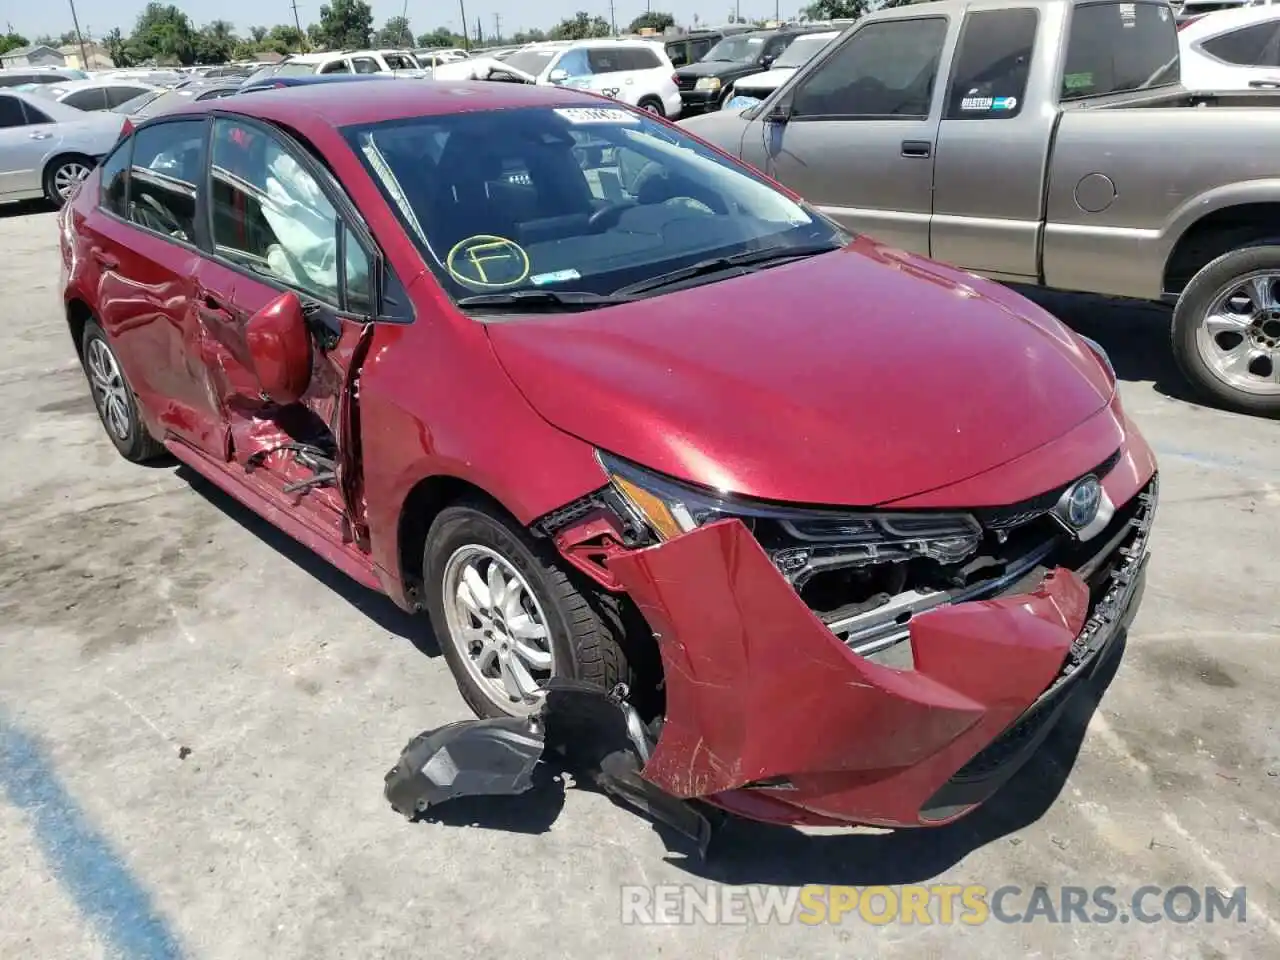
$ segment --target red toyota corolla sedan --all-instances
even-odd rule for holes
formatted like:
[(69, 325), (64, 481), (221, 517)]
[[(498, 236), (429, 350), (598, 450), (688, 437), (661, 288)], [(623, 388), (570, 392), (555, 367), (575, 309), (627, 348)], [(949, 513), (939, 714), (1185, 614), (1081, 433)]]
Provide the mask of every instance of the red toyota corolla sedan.
[(552, 676), (626, 688), (657, 741), (642, 776), (667, 793), (772, 822), (917, 826), (950, 821), (983, 800), (1035, 749), (1080, 679), (1094, 669), (1139, 604), (1158, 480), (1153, 454), (1122, 410), (1106, 354), (1003, 286), (845, 232), (770, 180), (656, 117), (570, 90), (501, 84), (400, 82), (275, 91), (199, 104), (132, 129), (61, 213), (66, 318), (109, 439), (132, 461), (172, 454), (367, 586), (428, 615), (466, 702), (481, 716), (529, 716)]

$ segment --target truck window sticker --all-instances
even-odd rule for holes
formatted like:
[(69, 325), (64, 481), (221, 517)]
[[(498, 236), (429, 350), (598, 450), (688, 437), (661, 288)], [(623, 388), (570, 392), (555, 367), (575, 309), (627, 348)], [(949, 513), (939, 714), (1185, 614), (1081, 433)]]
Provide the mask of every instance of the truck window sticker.
[(1064, 74), (1064, 85), (1067, 90), (1075, 90), (1088, 89), (1094, 87), (1094, 80), (1092, 72), (1079, 72)]

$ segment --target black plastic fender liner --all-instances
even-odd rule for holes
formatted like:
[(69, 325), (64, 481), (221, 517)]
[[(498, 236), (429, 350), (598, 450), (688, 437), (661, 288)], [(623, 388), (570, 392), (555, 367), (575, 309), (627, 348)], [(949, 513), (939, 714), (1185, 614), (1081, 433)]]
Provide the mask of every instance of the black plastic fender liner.
[(653, 738), (626, 699), (625, 686), (610, 692), (580, 681), (557, 679), (549, 680), (541, 709), (528, 718), (468, 719), (423, 732), (408, 742), (395, 766), (384, 777), (384, 794), (394, 811), (412, 820), (441, 803), (466, 797), (519, 795), (531, 789), (539, 762), (571, 774), (694, 842), (700, 856), (705, 857), (712, 832), (711, 823), (695, 805), (668, 794), (639, 776), (653, 749)]

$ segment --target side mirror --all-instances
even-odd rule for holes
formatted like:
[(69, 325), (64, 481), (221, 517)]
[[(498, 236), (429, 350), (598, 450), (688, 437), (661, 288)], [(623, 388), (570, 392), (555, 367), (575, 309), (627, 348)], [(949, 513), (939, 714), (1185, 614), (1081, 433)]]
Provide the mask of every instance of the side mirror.
[(301, 303), (295, 293), (289, 292), (280, 295), (254, 314), (246, 324), (246, 339), (253, 371), (264, 395), (274, 403), (285, 405), (297, 402), (303, 395), (309, 385), (312, 369), (312, 340)]
[(793, 106), (790, 96), (784, 96), (776, 101), (773, 105), (769, 107), (763, 118), (765, 123), (786, 124), (792, 118)]
[(554, 84), (558, 84), (570, 78), (569, 77), (569, 73), (565, 70), (561, 68), (553, 69), (548, 76), (549, 81)]

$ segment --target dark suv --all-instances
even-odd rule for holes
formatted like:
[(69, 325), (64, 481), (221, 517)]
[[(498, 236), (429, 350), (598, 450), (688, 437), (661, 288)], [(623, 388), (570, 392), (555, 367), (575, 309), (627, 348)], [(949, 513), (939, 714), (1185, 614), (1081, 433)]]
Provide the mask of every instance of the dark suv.
[(753, 27), (746, 25), (730, 25), (722, 27), (701, 28), (668, 40), (663, 44), (673, 66), (679, 68), (699, 61), (724, 37), (753, 31)]
[[(796, 37), (816, 29), (788, 27), (774, 30), (756, 30), (723, 36), (700, 60), (681, 67), (675, 72), (685, 115), (720, 109), (734, 82), (746, 76), (765, 71)], [(820, 29), (830, 30), (829, 25)]]

